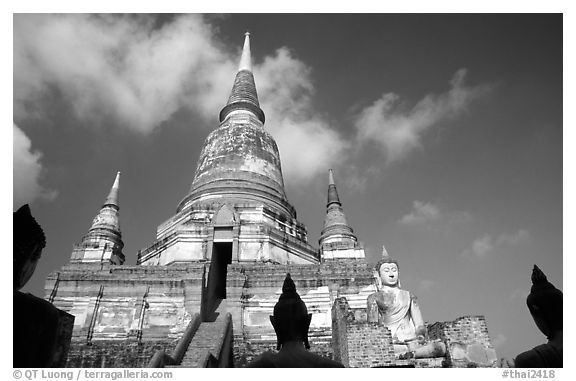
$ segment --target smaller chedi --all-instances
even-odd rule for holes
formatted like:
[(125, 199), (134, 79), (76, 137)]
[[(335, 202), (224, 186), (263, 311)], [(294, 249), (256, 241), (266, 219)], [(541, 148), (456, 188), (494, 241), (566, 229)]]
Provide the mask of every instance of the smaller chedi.
[(383, 246), (382, 259), (375, 264), (375, 275), (378, 291), (370, 295), (367, 300), (367, 322), (378, 323), (385, 326), (390, 330), (393, 341), (395, 354), (400, 358), (428, 358), (445, 356), (446, 350), (444, 343), (438, 340), (429, 341), (426, 327), (415, 295), (408, 291), (401, 288), (399, 277), (399, 269), (398, 262), (390, 257)]

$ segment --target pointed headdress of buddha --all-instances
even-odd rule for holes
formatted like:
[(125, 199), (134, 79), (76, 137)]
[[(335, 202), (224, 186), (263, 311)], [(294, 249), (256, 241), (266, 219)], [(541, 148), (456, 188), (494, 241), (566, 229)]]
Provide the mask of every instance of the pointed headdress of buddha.
[(542, 319), (549, 328), (553, 330), (563, 329), (563, 293), (548, 281), (546, 275), (535, 264), (531, 276), (532, 284), (531, 291), (526, 300), (527, 305), (532, 315), (536, 318)]

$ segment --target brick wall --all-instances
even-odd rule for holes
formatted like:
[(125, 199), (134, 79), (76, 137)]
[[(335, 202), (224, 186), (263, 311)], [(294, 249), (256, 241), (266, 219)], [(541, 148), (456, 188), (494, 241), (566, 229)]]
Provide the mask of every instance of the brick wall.
[(387, 328), (374, 323), (355, 321), (354, 314), (350, 309), (348, 303), (345, 298), (338, 298), (333, 305), (332, 314), (333, 318), (332, 323), (332, 341), (335, 360), (342, 362), (347, 367), (356, 367), (360, 368), (373, 367), (382, 367), (395, 365), (394, 351), (390, 332)]
[(428, 327), (429, 336), (434, 339), (440, 339), (445, 342), (448, 351), (447, 360), (451, 367), (495, 367), (497, 364), (497, 355), (491, 343), (486, 322), (484, 316), (464, 316), (450, 322), (438, 322), (433, 324)]
[(154, 342), (144, 342), (140, 344), (136, 341), (97, 341), (90, 345), (79, 342), (73, 341), (68, 356), (66, 367), (71, 368), (79, 368), (77, 367), (89, 368), (93, 367), (100, 368), (122, 367), (123, 368), (141, 368), (146, 367), (148, 363), (157, 350), (163, 349), (168, 353), (172, 353), (178, 341)]
[[(261, 354), (267, 351), (276, 351), (276, 339), (247, 339), (239, 335), (234, 335), (234, 367), (244, 367)], [(313, 336), (309, 335), (310, 351), (311, 352), (327, 358), (335, 359), (332, 344), (330, 338), (316, 338)]]

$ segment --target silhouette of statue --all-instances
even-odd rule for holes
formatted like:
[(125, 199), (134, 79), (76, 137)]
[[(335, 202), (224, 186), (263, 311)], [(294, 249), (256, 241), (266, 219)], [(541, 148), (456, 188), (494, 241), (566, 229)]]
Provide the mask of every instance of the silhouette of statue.
[[(28, 281), (34, 272), (42, 251), (46, 244), (45, 236), (41, 227), (32, 216), (28, 205), (24, 205), (13, 213), (13, 327), (14, 334), (13, 348), (14, 358), (13, 363), (14, 367), (60, 367), (64, 365), (66, 350), (63, 346), (64, 336), (62, 332), (64, 323), (61, 319), (63, 313), (47, 301), (27, 293), (23, 293), (19, 291)], [(72, 320), (67, 322), (71, 333)]]
[(273, 316), (269, 317), (277, 337), (277, 353), (270, 351), (265, 352), (248, 364), (247, 367), (267, 367), (288, 368), (297, 367), (301, 368), (324, 367), (345, 367), (340, 363), (307, 351), (310, 347), (308, 340), (308, 332), (312, 314), (308, 314), (306, 306), (296, 291), (296, 287), (288, 272), (282, 288), (282, 294), (274, 308)]
[(427, 340), (427, 331), (416, 297), (408, 291), (401, 289), (399, 278), (399, 271), (398, 262), (390, 257), (383, 247), (383, 258), (375, 266), (375, 273), (378, 291), (370, 295), (367, 300), (367, 309), (368, 321), (385, 325), (391, 332), (395, 351), (402, 358), (414, 357), (419, 358), (441, 357), (445, 355), (446, 349), (444, 343), (437, 341), (431, 342)]
[(527, 298), (527, 306), (538, 328), (547, 337), (548, 342), (520, 354), (515, 358), (514, 363), (516, 367), (526, 368), (563, 367), (563, 293), (551, 284), (547, 279), (544, 273), (535, 265), (534, 266), (531, 278), (532, 282), (531, 292)]
[(20, 290), (28, 281), (34, 272), (42, 251), (46, 244), (44, 232), (40, 226), (32, 216), (28, 205), (26, 204), (13, 213), (13, 236), (14, 240), (13, 255), (13, 282), (14, 290)]

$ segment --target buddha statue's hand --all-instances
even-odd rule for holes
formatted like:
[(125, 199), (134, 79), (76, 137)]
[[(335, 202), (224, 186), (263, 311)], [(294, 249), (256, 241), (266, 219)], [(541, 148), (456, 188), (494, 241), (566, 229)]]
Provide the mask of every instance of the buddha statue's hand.
[(427, 338), (427, 330), (425, 326), (418, 326), (415, 331), (417, 339), (421, 343), (425, 342)]

